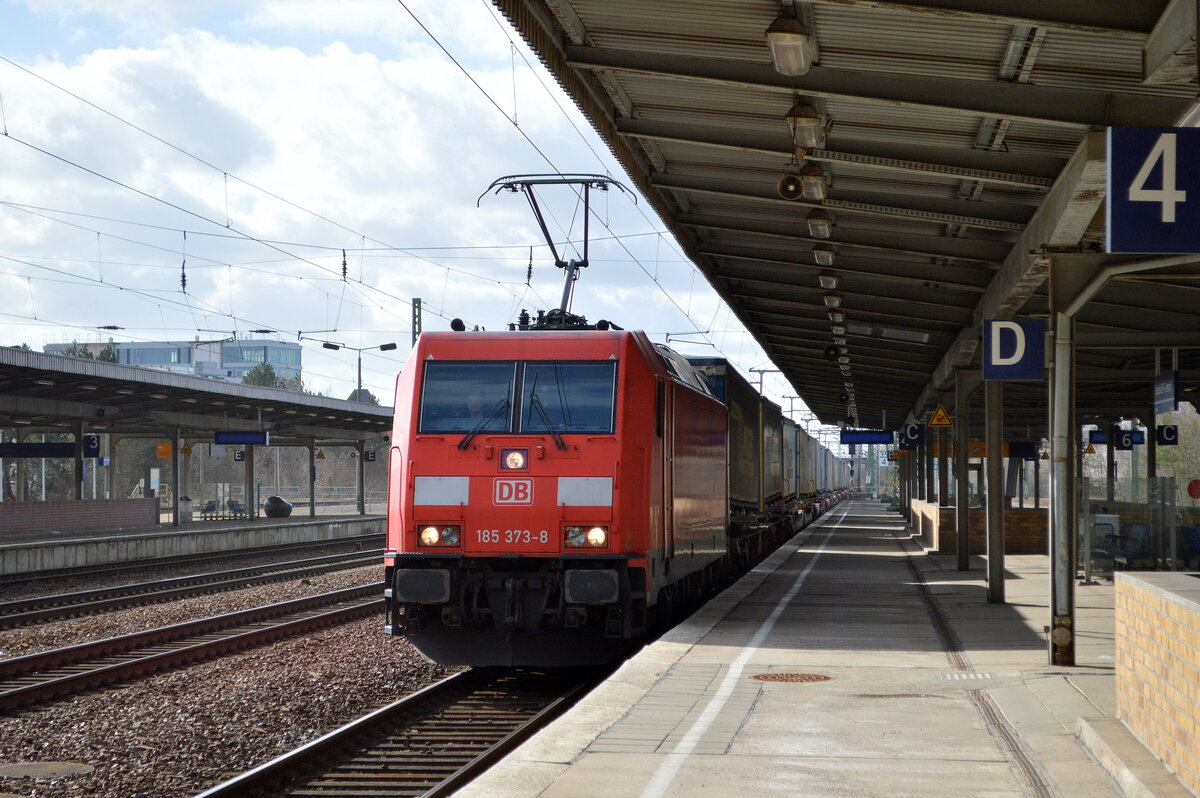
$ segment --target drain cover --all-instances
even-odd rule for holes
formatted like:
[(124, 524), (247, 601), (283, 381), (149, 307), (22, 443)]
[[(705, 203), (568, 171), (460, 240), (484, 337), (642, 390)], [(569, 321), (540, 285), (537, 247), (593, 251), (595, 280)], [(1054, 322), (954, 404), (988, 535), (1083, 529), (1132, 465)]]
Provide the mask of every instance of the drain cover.
[(818, 682), (830, 680), (834, 677), (819, 674), (809, 673), (764, 673), (752, 675), (750, 678), (761, 681), (768, 682), (802, 683), (806, 682)]
[(56, 778), (89, 773), (94, 769), (90, 765), (79, 763), (35, 761), (31, 762), (8, 763), (0, 764), (0, 776), (12, 778), (32, 777), (37, 778)]

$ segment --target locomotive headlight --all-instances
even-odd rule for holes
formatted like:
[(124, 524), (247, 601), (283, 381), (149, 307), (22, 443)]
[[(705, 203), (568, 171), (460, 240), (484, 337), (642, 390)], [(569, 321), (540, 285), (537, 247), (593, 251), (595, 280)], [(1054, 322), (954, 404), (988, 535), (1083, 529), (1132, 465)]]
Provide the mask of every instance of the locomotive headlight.
[(421, 547), (457, 546), (461, 538), (461, 531), (458, 525), (432, 526), (422, 527), (418, 535), (418, 542)]
[(528, 451), (524, 449), (501, 449), (501, 468), (505, 470), (522, 470), (526, 468), (528, 464)]
[(606, 527), (598, 526), (587, 527), (583, 526), (568, 526), (564, 528), (565, 546), (573, 548), (602, 548), (607, 545), (608, 531)]

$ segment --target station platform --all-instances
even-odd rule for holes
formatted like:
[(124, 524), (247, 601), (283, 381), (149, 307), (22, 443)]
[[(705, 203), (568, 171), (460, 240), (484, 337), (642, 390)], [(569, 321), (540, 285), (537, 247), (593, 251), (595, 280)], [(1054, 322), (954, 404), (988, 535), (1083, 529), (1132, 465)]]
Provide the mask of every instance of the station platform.
[(177, 527), (168, 523), (112, 529), (99, 528), (86, 530), (11, 532), (0, 533), (0, 575), (183, 555), (325, 540), (384, 532), (386, 528), (386, 515), (333, 514), (310, 517), (306, 513), (285, 518), (261, 518), (186, 522)]
[(1049, 796), (1192, 795), (1114, 719), (1113, 586), (1109, 583), (1077, 588), (1077, 667), (1047, 665), (1048, 556), (1006, 556), (1006, 604), (987, 604), (983, 559), (973, 558), (971, 571), (959, 573), (955, 557), (925, 555), (899, 515), (874, 502), (850, 501), (836, 507), (678, 627), (636, 655), (574, 708), (456, 795), (471, 798), (644, 798), (709, 796)]

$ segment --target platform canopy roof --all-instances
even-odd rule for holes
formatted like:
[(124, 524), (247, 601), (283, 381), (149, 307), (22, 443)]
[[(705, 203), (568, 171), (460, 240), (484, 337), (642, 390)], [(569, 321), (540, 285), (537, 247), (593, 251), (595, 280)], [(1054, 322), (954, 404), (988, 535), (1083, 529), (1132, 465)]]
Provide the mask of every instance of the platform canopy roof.
[(270, 431), (273, 443), (288, 444), (365, 440), (391, 430), (392, 408), (268, 388), (244, 386), (227, 382), (93, 360), (32, 352), (14, 348), (0, 348), (0, 427), (55, 432), (82, 422), (86, 431), (118, 433), (129, 436), (155, 434), (177, 429), (186, 437), (202, 439), (217, 431)]
[[(578, 104), (705, 275), (820, 419), (832, 424), (852, 415), (860, 427), (892, 426), (930, 410), (939, 391), (952, 387), (955, 370), (977, 364), (980, 323), (985, 318), (1047, 315), (1045, 284), (1052, 252), (1098, 252), (1104, 235), (1105, 126), (1190, 126), (1196, 113), (1196, 3), (1183, 0), (784, 0), (494, 0)], [(1098, 417), (1125, 408), (1123, 396), (1147, 406), (1156, 334), (1169, 346), (1200, 346), (1194, 324), (1200, 293), (1195, 266), (1174, 264), (1164, 273), (1143, 273), (1109, 284), (1080, 314), (1079, 332), (1098, 344), (1080, 352), (1080, 405)], [(775, 67), (765, 34), (773, 23), (808, 33), (814, 66), (802, 75), (785, 75)], [(823, 183), (825, 190), (795, 199), (781, 197), (779, 182), (789, 173)], [(1012, 390), (1013, 406), (1046, 406), (1045, 385)], [(1184, 352), (1185, 385), (1196, 386), (1192, 355)]]

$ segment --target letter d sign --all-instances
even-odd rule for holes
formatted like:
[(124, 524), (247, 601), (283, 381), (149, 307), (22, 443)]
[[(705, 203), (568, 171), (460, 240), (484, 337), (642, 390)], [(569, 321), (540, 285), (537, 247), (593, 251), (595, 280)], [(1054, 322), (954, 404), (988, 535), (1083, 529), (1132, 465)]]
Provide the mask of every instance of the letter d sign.
[(984, 359), (983, 374), (985, 380), (1043, 380), (1045, 376), (1045, 320), (985, 320), (983, 326)]

